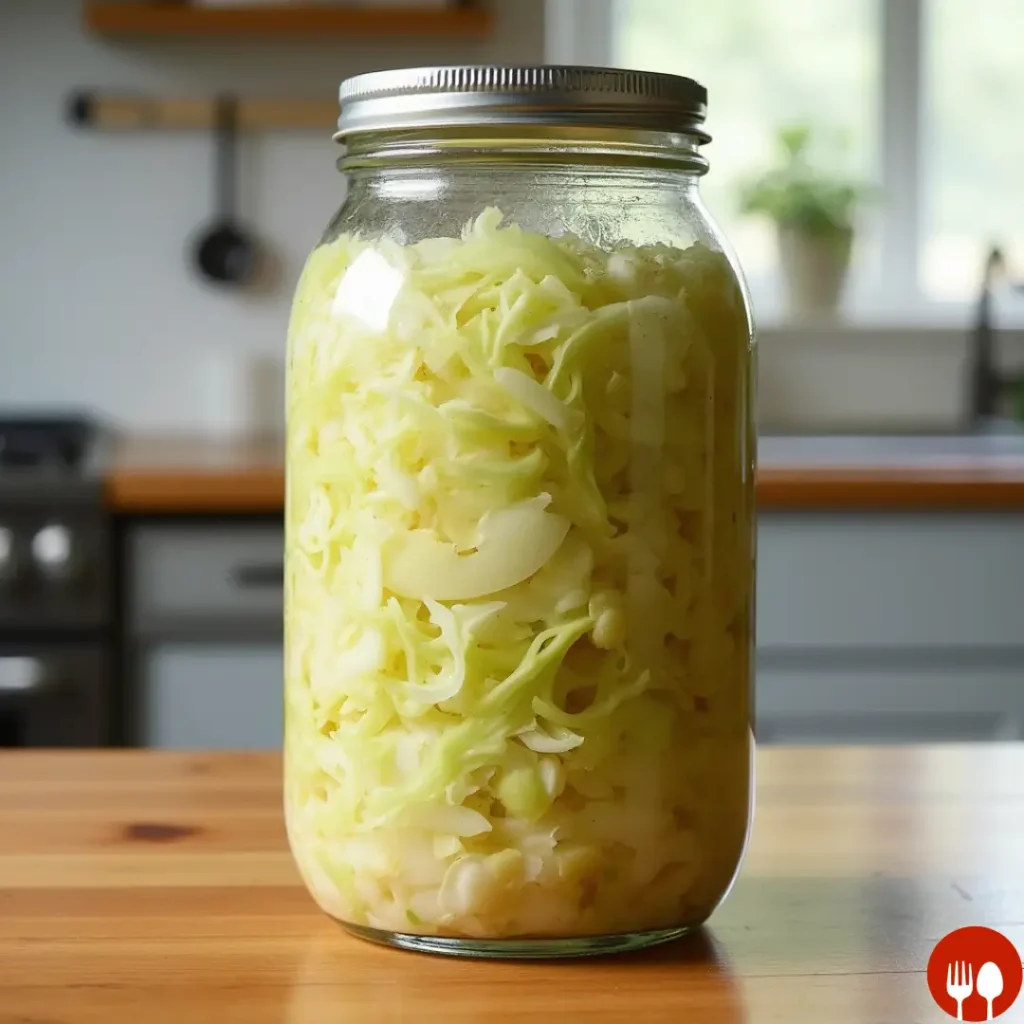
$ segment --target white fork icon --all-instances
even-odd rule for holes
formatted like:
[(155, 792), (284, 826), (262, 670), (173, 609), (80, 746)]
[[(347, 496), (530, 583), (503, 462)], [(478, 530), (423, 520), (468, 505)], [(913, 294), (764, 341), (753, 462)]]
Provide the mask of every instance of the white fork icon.
[(957, 1002), (957, 1020), (963, 1021), (962, 1008), (964, 1000), (972, 994), (974, 988), (973, 969), (971, 964), (964, 961), (952, 962), (947, 965), (946, 991), (949, 996)]

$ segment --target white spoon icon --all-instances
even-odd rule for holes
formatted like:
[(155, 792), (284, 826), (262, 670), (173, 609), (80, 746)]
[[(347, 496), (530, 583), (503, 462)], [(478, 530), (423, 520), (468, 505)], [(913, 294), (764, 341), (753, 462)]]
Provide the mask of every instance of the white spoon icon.
[(988, 1005), (988, 1020), (993, 1020), (993, 1000), (1003, 993), (1003, 977), (999, 968), (994, 962), (989, 961), (984, 963), (978, 972), (976, 982), (976, 992), (986, 1000)]

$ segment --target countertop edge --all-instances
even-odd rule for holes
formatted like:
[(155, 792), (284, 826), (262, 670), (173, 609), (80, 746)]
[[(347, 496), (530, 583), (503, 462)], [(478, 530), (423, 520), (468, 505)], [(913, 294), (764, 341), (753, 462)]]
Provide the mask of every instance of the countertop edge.
[[(265, 514), (282, 512), (286, 488), (281, 442), (224, 442), (198, 438), (128, 438), (117, 445), (104, 483), (105, 503), (113, 513), (127, 515), (195, 514)], [(757, 477), (758, 508), (767, 511), (931, 511), (999, 511), (1024, 510), (1024, 459), (1012, 462), (964, 459), (939, 465), (917, 464), (845, 467), (826, 465), (761, 464)]]

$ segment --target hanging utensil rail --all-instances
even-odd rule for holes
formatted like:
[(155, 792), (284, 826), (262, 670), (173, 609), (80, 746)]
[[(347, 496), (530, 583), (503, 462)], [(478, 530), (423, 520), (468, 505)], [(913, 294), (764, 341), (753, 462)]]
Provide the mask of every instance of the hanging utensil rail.
[[(70, 95), (67, 102), (67, 115), (70, 122), (78, 127), (109, 131), (184, 130), (211, 130), (217, 122), (217, 100), (208, 98), (165, 98), (78, 90)], [(239, 98), (237, 102), (237, 126), (240, 131), (318, 130), (328, 132), (336, 125), (338, 113), (337, 100), (323, 100)]]

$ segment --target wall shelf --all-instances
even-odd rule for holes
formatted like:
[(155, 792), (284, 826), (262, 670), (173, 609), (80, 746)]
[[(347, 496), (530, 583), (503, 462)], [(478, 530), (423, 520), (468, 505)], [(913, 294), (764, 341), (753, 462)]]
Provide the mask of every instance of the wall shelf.
[(482, 37), (490, 31), (494, 20), (491, 12), (480, 6), (466, 5), (443, 8), (416, 6), (337, 6), (293, 4), (258, 4), (223, 7), (200, 7), (181, 2), (101, 2), (90, 0), (84, 7), (85, 24), (93, 32), (101, 35), (147, 37), (175, 36), (214, 37), (248, 36), (317, 38), (359, 36), (419, 36)]

